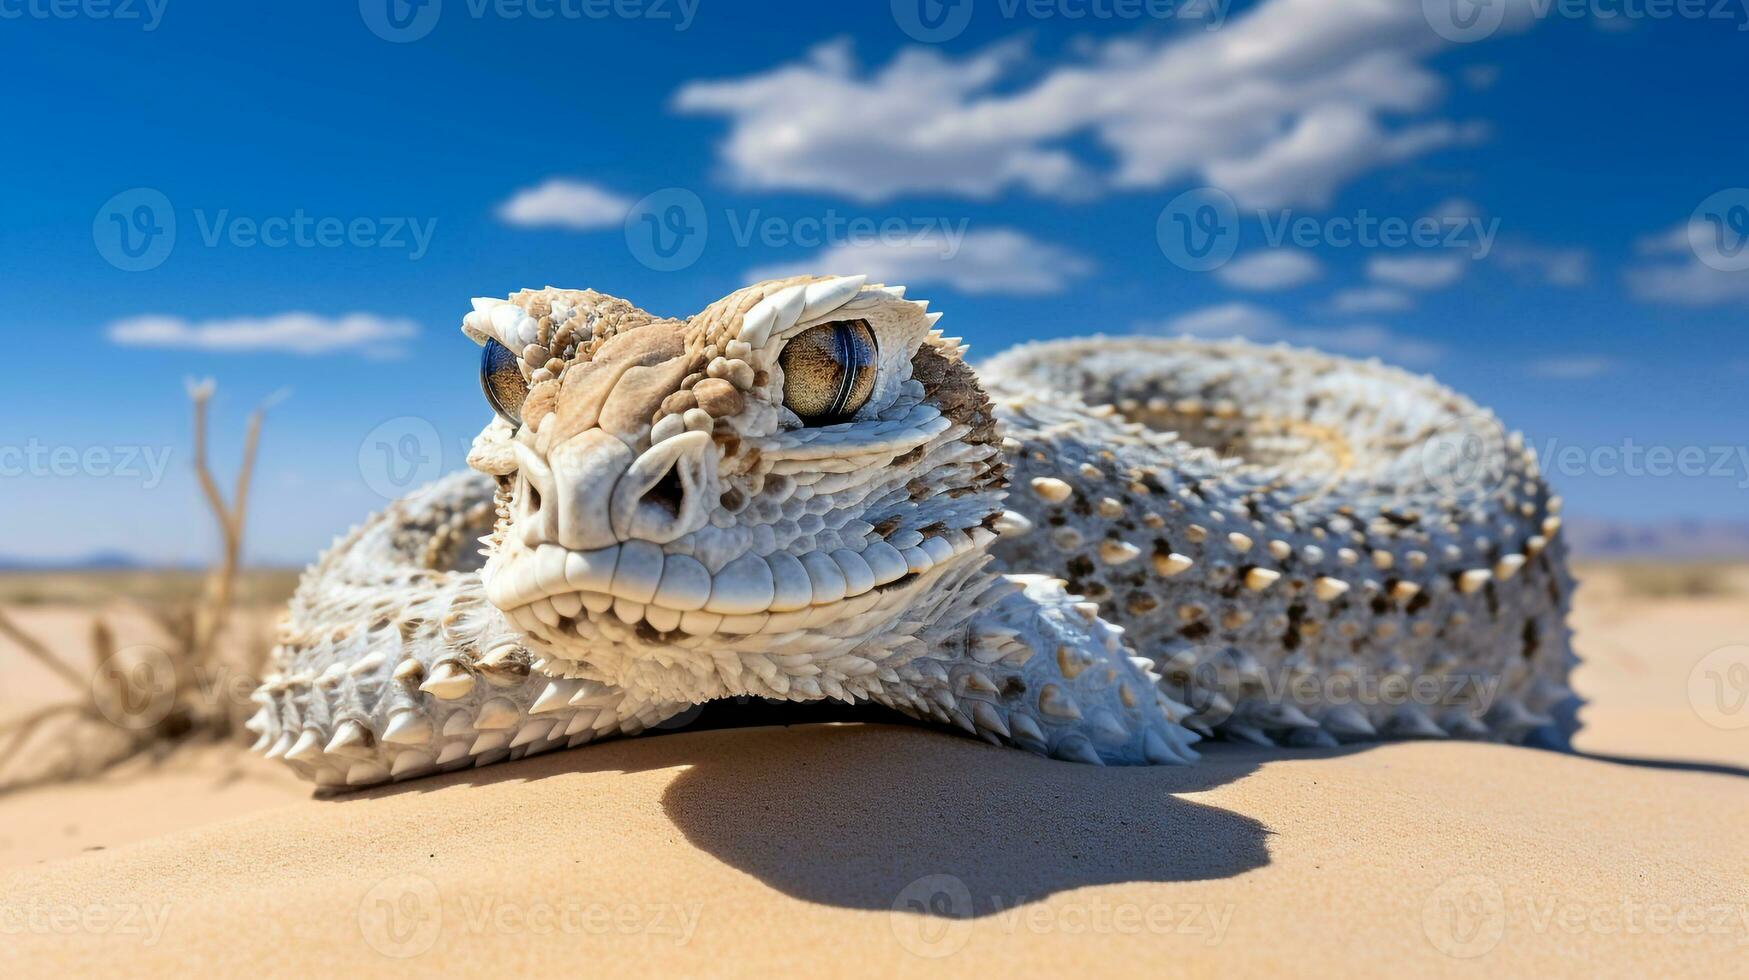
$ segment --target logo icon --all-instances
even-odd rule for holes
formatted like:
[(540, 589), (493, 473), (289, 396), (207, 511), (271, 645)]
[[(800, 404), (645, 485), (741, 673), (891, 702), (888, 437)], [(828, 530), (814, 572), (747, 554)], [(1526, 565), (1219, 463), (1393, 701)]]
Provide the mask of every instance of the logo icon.
[(431, 33), (441, 16), (443, 0), (359, 0), (360, 15), (367, 27), (379, 37), (392, 43), (408, 43), (422, 39)]
[(435, 479), (443, 473), (443, 457), (441, 440), (435, 427), (428, 421), (419, 417), (405, 416), (388, 420), (374, 428), (361, 442), (358, 453), (359, 471), (369, 489), (386, 499), (396, 499), (418, 486)]
[(1231, 196), (1215, 187), (1202, 187), (1181, 194), (1168, 203), (1157, 218), (1156, 233), (1158, 245), (1168, 260), (1187, 271), (1204, 272), (1219, 268), (1231, 259), (1237, 248), (1240, 232), (1236, 203)]
[(1421, 446), (1420, 463), (1424, 480), (1448, 497), (1484, 494), (1498, 487), (1504, 479), (1506, 467), (1507, 435), (1501, 423), (1491, 415), (1483, 413), (1465, 416), (1449, 421), (1429, 437)]
[(1237, 710), (1237, 705), (1222, 692), (1231, 689), (1231, 670), (1223, 671), (1221, 650), (1198, 646), (1174, 648), (1174, 657), (1181, 651), (1191, 652), (1196, 660), (1191, 672), (1195, 683), (1185, 683), (1181, 702), (1191, 709), (1198, 721), (1206, 725), (1218, 725), (1230, 720)]
[(891, 0), (891, 9), (895, 22), (904, 33), (921, 43), (941, 43), (959, 36), (968, 26), (973, 12), (974, 0)]
[(896, 939), (909, 952), (923, 958), (943, 958), (959, 952), (968, 943), (972, 929), (972, 898), (964, 881), (955, 875), (937, 874), (919, 878), (905, 887), (894, 901), (889, 920)]
[(1505, 898), (1500, 886), (1490, 878), (1480, 875), (1466, 875), (1449, 879), (1433, 891), (1423, 906), (1422, 921), (1425, 934), (1434, 947), (1446, 955), (1461, 959), (1471, 959), (1486, 955), (1503, 940), (1506, 924)]
[(1715, 650), (1699, 661), (1691, 672), (1689, 680), (1689, 695), (1691, 704), (1699, 716), (1709, 725), (1725, 730), (1749, 729), (1749, 646), (1735, 645)]
[(171, 202), (162, 192), (151, 188), (135, 188), (114, 195), (99, 209), (93, 221), (92, 231), (94, 243), (100, 255), (114, 267), (127, 272), (149, 271), (163, 264), (173, 250), (176, 236), (176, 218)]
[(708, 236), (708, 220), (702, 200), (692, 191), (681, 188), (666, 188), (644, 197), (629, 210), (625, 219), (624, 229), (628, 250), (642, 264), (657, 272), (674, 272), (691, 266), (702, 255)]
[(151, 728), (164, 720), (176, 705), (177, 679), (174, 663), (164, 651), (151, 646), (135, 646), (119, 650), (99, 666), (90, 679), (94, 702), (106, 719), (119, 728), (135, 731)]
[(1456, 43), (1469, 43), (1487, 39), (1499, 30), (1505, 21), (1507, 0), (1422, 0), (1423, 14), (1428, 24), (1441, 38)]
[(420, 875), (403, 875), (380, 881), (366, 893), (358, 908), (358, 920), (362, 936), (370, 947), (385, 956), (402, 959), (418, 956), (431, 949), (441, 932), (443, 913), (437, 886), (430, 880)]
[(1711, 195), (1697, 207), (1688, 224), (1689, 244), (1694, 253), (1705, 265), (1724, 272), (1741, 272), (1749, 269), (1749, 189), (1731, 188)]

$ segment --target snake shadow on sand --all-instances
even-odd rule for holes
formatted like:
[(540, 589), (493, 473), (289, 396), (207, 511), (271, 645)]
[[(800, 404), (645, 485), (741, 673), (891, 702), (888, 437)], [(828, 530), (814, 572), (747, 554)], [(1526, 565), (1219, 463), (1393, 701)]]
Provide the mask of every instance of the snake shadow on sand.
[[(947, 907), (928, 902), (915, 909), (952, 917), (987, 916), (1076, 888), (1117, 883), (1193, 881), (1230, 877), (1268, 864), (1267, 828), (1254, 818), (1178, 798), (1245, 776), (1272, 753), (1224, 746), (1198, 766), (1101, 768), (1051, 760), (943, 732), (870, 725), (843, 725), (816, 731), (805, 756), (777, 750), (785, 766), (771, 766), (766, 753), (751, 750), (694, 766), (676, 778), (662, 797), (665, 811), (691, 843), (782, 892), (807, 901), (849, 908), (890, 911), (930, 879), (964, 884)], [(790, 737), (782, 728), (739, 732), (749, 750)]]
[[(386, 796), (592, 772), (681, 769), (660, 798), (666, 815), (692, 846), (796, 899), (837, 907), (883, 911), (899, 908), (950, 918), (984, 917), (1086, 886), (1211, 880), (1234, 876), (1269, 864), (1269, 828), (1254, 818), (1181, 798), (1242, 779), (1269, 761), (1323, 759), (1368, 750), (1373, 742), (1328, 749), (1267, 749), (1228, 743), (1200, 743), (1203, 761), (1191, 767), (1101, 768), (1046, 759), (917, 723), (874, 706), (798, 705), (717, 702), (639, 738), (607, 742), (499, 765), (327, 798), (341, 805)], [(1591, 757), (1602, 762), (1744, 774), (1742, 770), (1672, 762)]]
[(783, 893), (805, 901), (844, 908), (892, 911), (932, 876), (947, 876), (959, 898), (944, 905), (932, 899), (913, 908), (953, 919), (993, 915), (1073, 889), (1107, 884), (1194, 881), (1230, 877), (1268, 864), (1268, 828), (1255, 819), (1178, 797), (1238, 780), (1285, 751), (1300, 759), (1363, 749), (1271, 750), (1225, 744), (1212, 746), (1197, 766), (1103, 768), (1053, 760), (921, 724), (876, 706), (800, 705), (715, 702), (666, 729), (509, 763), (321, 798), (343, 806), (380, 797), (589, 772), (682, 769), (660, 797), (665, 814), (690, 844)]

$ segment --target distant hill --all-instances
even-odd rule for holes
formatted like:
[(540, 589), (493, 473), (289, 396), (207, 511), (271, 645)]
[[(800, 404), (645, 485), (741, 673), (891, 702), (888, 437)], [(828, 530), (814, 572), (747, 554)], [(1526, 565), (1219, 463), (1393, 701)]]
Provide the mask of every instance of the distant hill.
[(41, 571), (76, 571), (137, 570), (155, 566), (124, 552), (113, 550), (107, 550), (69, 558), (47, 559), (18, 558), (0, 555), (0, 572)]
[(1680, 520), (1647, 524), (1589, 519), (1575, 517), (1565, 523), (1564, 532), (1575, 555), (1581, 558), (1645, 558), (1678, 560), (1691, 559), (1749, 559), (1749, 522)]

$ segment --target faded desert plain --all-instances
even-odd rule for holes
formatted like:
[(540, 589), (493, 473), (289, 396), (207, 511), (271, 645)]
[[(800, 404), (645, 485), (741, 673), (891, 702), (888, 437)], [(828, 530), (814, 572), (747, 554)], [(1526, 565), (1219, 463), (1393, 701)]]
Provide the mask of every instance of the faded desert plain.
[[(373, 791), (325, 798), (234, 744), (191, 747), (88, 779), (0, 796), (0, 970), (11, 976), (184, 973), (190, 963), (218, 972), (500, 975), (525, 972), (764, 975), (826, 963), (859, 975), (929, 974), (949, 968), (1002, 976), (1086, 970), (1203, 976), (1289, 972), (1455, 975), (1575, 972), (1730, 975), (1749, 957), (1749, 710), (1717, 652), (1749, 640), (1749, 567), (1581, 566), (1576, 687), (1588, 701), (1575, 755), (1471, 743), (1397, 743), (1315, 751), (1208, 744), (1197, 768), (1095, 769), (1030, 757), (951, 734), (863, 722), (668, 732)], [(41, 595), (9, 610), (22, 627), (77, 646), (96, 607), (126, 622), (114, 603), (86, 593), (78, 605)], [(0, 646), (0, 708), (9, 717), (59, 695), (58, 681), (13, 646)], [(266, 625), (276, 609), (253, 605), (238, 631)]]

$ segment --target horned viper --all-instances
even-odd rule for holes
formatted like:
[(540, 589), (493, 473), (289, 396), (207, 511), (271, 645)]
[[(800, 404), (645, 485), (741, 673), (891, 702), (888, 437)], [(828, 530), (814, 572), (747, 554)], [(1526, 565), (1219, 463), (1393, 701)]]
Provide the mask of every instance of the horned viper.
[(257, 748), (324, 786), (359, 786), (500, 761), (653, 727), (704, 701), (729, 697), (874, 702), (1000, 743), (1086, 764), (1189, 764), (1200, 736), (1317, 746), (1384, 737), (1558, 738), (1571, 727), (1569, 595), (1558, 509), (1528, 450), (1467, 399), (1399, 370), (1286, 348), (1154, 338), (1096, 338), (1021, 346), (974, 370), (923, 303), (854, 275), (769, 281), (738, 290), (688, 319), (661, 318), (600, 292), (547, 288), (475, 303), (462, 328), (482, 349), (482, 385), (496, 416), (473, 443), (466, 472), (411, 494), (344, 537), (303, 576), (257, 699)]

